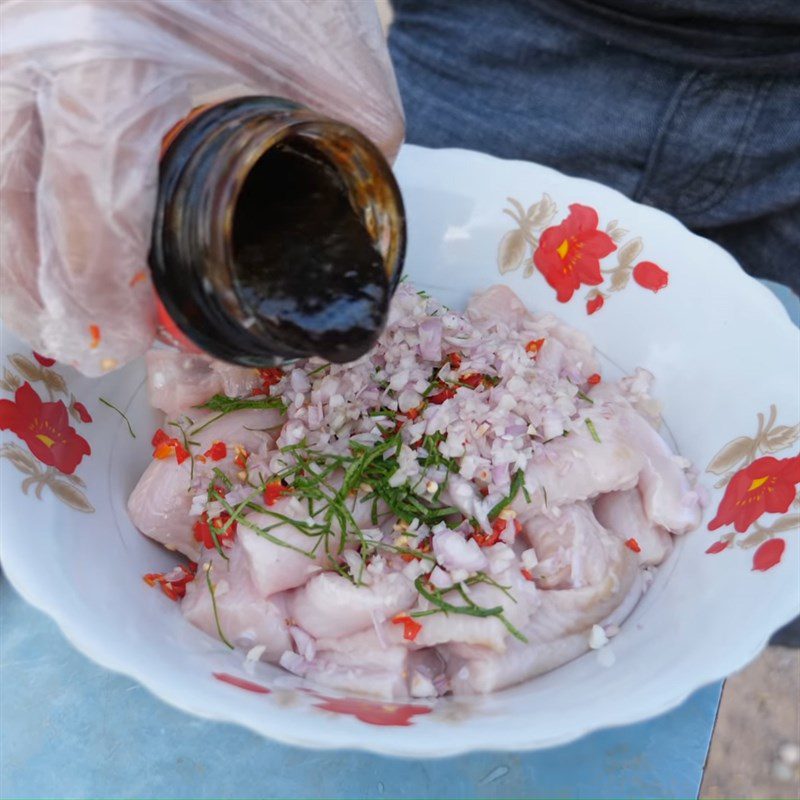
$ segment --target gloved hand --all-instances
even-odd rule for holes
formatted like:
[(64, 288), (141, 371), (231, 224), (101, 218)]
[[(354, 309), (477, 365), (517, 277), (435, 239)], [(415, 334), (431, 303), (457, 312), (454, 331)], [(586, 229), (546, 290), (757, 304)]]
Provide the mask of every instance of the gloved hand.
[(4, 324), (28, 341), (35, 350), (72, 365), (88, 375), (98, 375), (134, 359), (149, 347), (155, 332), (155, 306), (146, 263), (156, 195), (160, 146), (163, 135), (196, 105), (246, 94), (269, 94), (293, 99), (329, 116), (350, 123), (372, 138), (390, 159), (396, 155), (404, 133), (401, 104), (374, 4), (369, 0), (7, 0), (3, 4), (0, 79), (0, 307)]

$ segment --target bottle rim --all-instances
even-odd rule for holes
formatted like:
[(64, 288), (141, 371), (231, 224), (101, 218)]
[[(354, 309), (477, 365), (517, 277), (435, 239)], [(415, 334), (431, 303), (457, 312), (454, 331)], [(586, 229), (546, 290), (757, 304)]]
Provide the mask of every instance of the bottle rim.
[[(215, 357), (250, 366), (262, 366), (309, 355), (291, 350), (276, 340), (275, 333), (248, 305), (236, 283), (232, 233), (238, 200), (248, 176), (264, 156), (280, 143), (295, 140), (316, 152), (336, 170), (384, 263), (392, 296), (401, 276), (406, 244), (405, 215), (402, 196), (390, 166), (376, 145), (352, 125), (324, 117), (296, 104), (276, 99), (277, 109), (258, 108), (258, 101), (268, 101), (274, 98), (247, 98), (232, 102), (233, 109), (250, 99), (256, 106), (238, 115), (232, 114), (199, 138), (193, 150), (180, 159), (157, 215), (150, 258), (157, 289), (167, 283), (163, 274), (164, 238), (171, 238), (167, 225), (176, 222), (182, 230), (175, 232), (178, 255), (185, 261), (185, 278), (190, 280), (192, 270), (200, 267), (194, 291), (211, 321), (210, 331), (198, 331), (167, 291), (162, 301), (177, 328)], [(211, 106), (190, 119), (168, 144), (162, 166), (180, 149), (193, 141), (192, 133), (211, 120), (219, 106)], [(250, 345), (247, 352), (234, 352), (224, 345), (226, 331)], [(170, 200), (177, 206), (190, 195), (193, 202), (184, 204), (181, 214), (169, 214)]]

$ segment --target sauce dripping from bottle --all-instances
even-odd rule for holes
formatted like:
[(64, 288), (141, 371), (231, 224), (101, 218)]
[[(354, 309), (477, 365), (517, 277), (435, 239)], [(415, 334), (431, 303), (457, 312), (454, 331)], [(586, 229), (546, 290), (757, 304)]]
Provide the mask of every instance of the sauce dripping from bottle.
[(235, 289), (258, 323), (298, 356), (318, 355), (334, 363), (353, 361), (368, 351), (375, 343), (385, 321), (391, 292), (384, 262), (359, 214), (352, 206), (347, 188), (334, 167), (301, 140), (289, 137), (264, 154), (249, 173), (238, 196), (233, 217), (232, 245)]

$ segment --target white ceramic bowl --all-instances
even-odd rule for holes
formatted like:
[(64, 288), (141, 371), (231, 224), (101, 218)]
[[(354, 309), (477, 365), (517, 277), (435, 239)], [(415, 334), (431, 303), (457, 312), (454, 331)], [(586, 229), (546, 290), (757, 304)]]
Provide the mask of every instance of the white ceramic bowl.
[[(693, 691), (744, 666), (800, 608), (797, 480), (800, 409), (800, 338), (780, 304), (717, 246), (692, 234), (670, 216), (632, 202), (613, 190), (529, 163), (503, 161), (473, 152), (405, 147), (397, 165), (409, 220), (408, 274), (448, 304), (459, 307), (473, 291), (499, 281), (507, 282), (532, 308), (554, 312), (590, 335), (606, 359), (606, 375), (643, 366), (654, 372), (668, 430), (680, 452), (697, 464), (710, 498), (702, 528), (683, 539), (613, 643), (537, 679), (493, 696), (388, 706), (309, 687), (275, 667), (259, 663), (252, 675), (243, 668), (242, 658), (184, 622), (177, 606), (143, 583), (142, 574), (167, 568), (172, 557), (135, 530), (125, 514), (125, 500), (151, 456), (149, 439), (159, 420), (146, 404), (143, 364), (137, 363), (95, 382), (59, 365), (41, 365), (28, 348), (6, 332), (2, 343), (3, 374), (0, 416), (6, 428), (2, 453), (2, 561), (8, 577), (26, 599), (52, 616), (75, 646), (100, 664), (132, 676), (165, 701), (200, 716), (241, 724), (272, 738), (309, 747), (356, 748), (394, 755), (435, 757), (479, 749), (531, 749), (567, 742), (598, 728), (635, 722), (675, 707)], [(542, 230), (562, 222), (574, 202), (596, 209), (600, 228), (614, 237), (618, 250), (601, 260), (605, 281), (598, 287), (582, 286), (567, 303), (557, 302), (554, 290), (530, 264)], [(101, 397), (125, 411), (137, 436), (132, 440), (124, 421)], [(724, 525), (712, 532), (706, 528), (720, 507)], [(781, 513), (761, 512), (764, 499)], [(26, 380), (31, 387), (15, 395), (15, 386)]]

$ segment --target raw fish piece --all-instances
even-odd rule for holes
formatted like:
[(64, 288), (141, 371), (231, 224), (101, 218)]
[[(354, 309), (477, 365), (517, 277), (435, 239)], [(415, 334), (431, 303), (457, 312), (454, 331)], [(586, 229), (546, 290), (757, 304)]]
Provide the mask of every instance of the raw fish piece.
[[(631, 609), (642, 591), (636, 560), (623, 544), (602, 528), (584, 503), (564, 509), (563, 519), (556, 521), (543, 517), (526, 522), (526, 531), (540, 559), (534, 573), (538, 583), (552, 583), (556, 578), (560, 587), (538, 591), (538, 606), (527, 623), (520, 629), (529, 640), (527, 644), (509, 638), (505, 652), (493, 652), (490, 648), (464, 644), (452, 645), (443, 651), (448, 662), (448, 673), (454, 693), (463, 694), (491, 692), (533, 677), (575, 658), (589, 649), (589, 634), (592, 626), (603, 621), (619, 608)], [(548, 564), (559, 568), (555, 574), (548, 571)]]
[[(458, 642), (482, 646), (503, 653), (512, 637), (508, 630), (497, 617), (479, 617), (456, 614), (438, 613), (419, 618), (422, 628), (413, 643), (425, 647), (451, 642)], [(479, 583), (468, 587), (468, 594), (474, 603), (485, 608), (502, 607), (505, 618), (516, 628), (521, 629), (536, 612), (539, 594), (531, 583), (525, 580), (516, 566), (495, 577), (496, 582), (507, 589), (513, 600), (501, 589), (486, 583)], [(465, 600), (454, 590), (444, 594), (445, 601), (457, 606), (465, 605)], [(419, 607), (422, 611), (430, 607), (424, 600)]]
[(192, 407), (203, 403), (215, 394), (221, 393), (232, 397), (246, 395), (260, 383), (258, 370), (240, 367), (215, 360), (203, 355), (188, 354), (174, 349), (159, 348), (147, 351), (146, 358), (148, 381), (148, 395), (151, 405), (163, 411), (170, 417), (186, 412)]
[(672, 538), (664, 528), (648, 520), (645, 515), (640, 494), (637, 488), (620, 492), (612, 492), (599, 497), (594, 501), (593, 511), (599, 522), (607, 529), (624, 541), (634, 538), (641, 551), (635, 555), (641, 565), (658, 565), (672, 552)]
[(588, 499), (607, 492), (631, 488), (636, 485), (645, 462), (643, 454), (629, 443), (617, 418), (607, 419), (599, 414), (592, 414), (591, 420), (600, 441), (596, 441), (585, 424), (565, 437), (560, 436), (545, 444), (545, 452), (530, 462), (526, 470), (526, 482), (531, 490), (531, 505), (520, 493), (512, 506), (519, 514), (529, 514), (531, 510), (539, 511)]
[[(275, 595), (268, 600), (261, 597), (251, 580), (240, 548), (236, 545), (228, 552), (229, 562), (214, 552), (210, 559), (213, 566), (210, 574), (215, 590), (215, 599), (220, 628), (230, 643), (246, 650), (262, 644), (266, 648), (262, 656), (264, 660), (277, 661), (281, 654), (292, 646), (286, 622), (285, 599), (283, 595)], [(215, 638), (219, 638), (212, 600), (206, 580), (206, 572), (201, 564), (194, 582), (188, 584), (185, 598), (180, 606), (186, 619)]]
[(583, 632), (544, 642), (533, 642), (527, 645), (514, 640), (505, 652), (501, 654), (489, 649), (472, 645), (453, 645), (447, 654), (450, 685), (455, 695), (465, 695), (484, 694), (510, 686), (544, 673), (578, 657), (589, 650), (588, 637)]
[(340, 638), (325, 638), (317, 640), (317, 655), (307, 667), (306, 677), (340, 691), (364, 694), (384, 699), (401, 699), (408, 696), (408, 671), (409, 649), (401, 644), (402, 640), (396, 626), (384, 623), (385, 630), (380, 639), (373, 628)]
[[(264, 529), (272, 537), (284, 543), (278, 544), (262, 536), (244, 524), (240, 524), (237, 533), (251, 577), (260, 595), (264, 597), (303, 585), (312, 576), (320, 572), (330, 561), (323, 545), (312, 554), (312, 549), (317, 540), (305, 535), (289, 523), (279, 523), (274, 517), (256, 512), (245, 515), (246, 521)], [(299, 514), (295, 509), (305, 505), (293, 500), (276, 503), (274, 507), (277, 512), (303, 519), (307, 517), (307, 509)]]
[(381, 620), (390, 619), (400, 612), (407, 610), (414, 604), (418, 596), (413, 583), (399, 572), (376, 577), (370, 585), (355, 586), (351, 581), (335, 572), (325, 572), (311, 578), (304, 587), (295, 591), (289, 601), (289, 612), (295, 622), (314, 636), (321, 637), (347, 636), (370, 627), (376, 617)]
[[(272, 409), (250, 409), (229, 413), (190, 438), (199, 444), (192, 446), (192, 453), (202, 454), (216, 441), (226, 442), (228, 453), (224, 460), (201, 462), (195, 459), (193, 480), (191, 459), (179, 464), (173, 456), (163, 459), (154, 459), (147, 467), (129, 498), (127, 507), (132, 522), (143, 534), (197, 561), (200, 554), (198, 543), (194, 539), (192, 529), (197, 517), (190, 515), (193, 495), (206, 490), (213, 477), (212, 471), (215, 467), (233, 476), (239, 469), (232, 463), (235, 456), (233, 445), (238, 444), (250, 451), (263, 447), (263, 435), (252, 429), (269, 428), (279, 422), (279, 411)], [(197, 428), (215, 415), (202, 411), (192, 416), (194, 424), (190, 429)], [(181, 441), (181, 435), (177, 428), (166, 425), (165, 432)]]
[(631, 410), (622, 417), (628, 440), (645, 455), (645, 463), (640, 475), (639, 486), (645, 513), (648, 519), (675, 534), (683, 534), (699, 526), (702, 513), (699, 495), (693, 490), (685, 471), (668, 446), (653, 428), (638, 414)]

